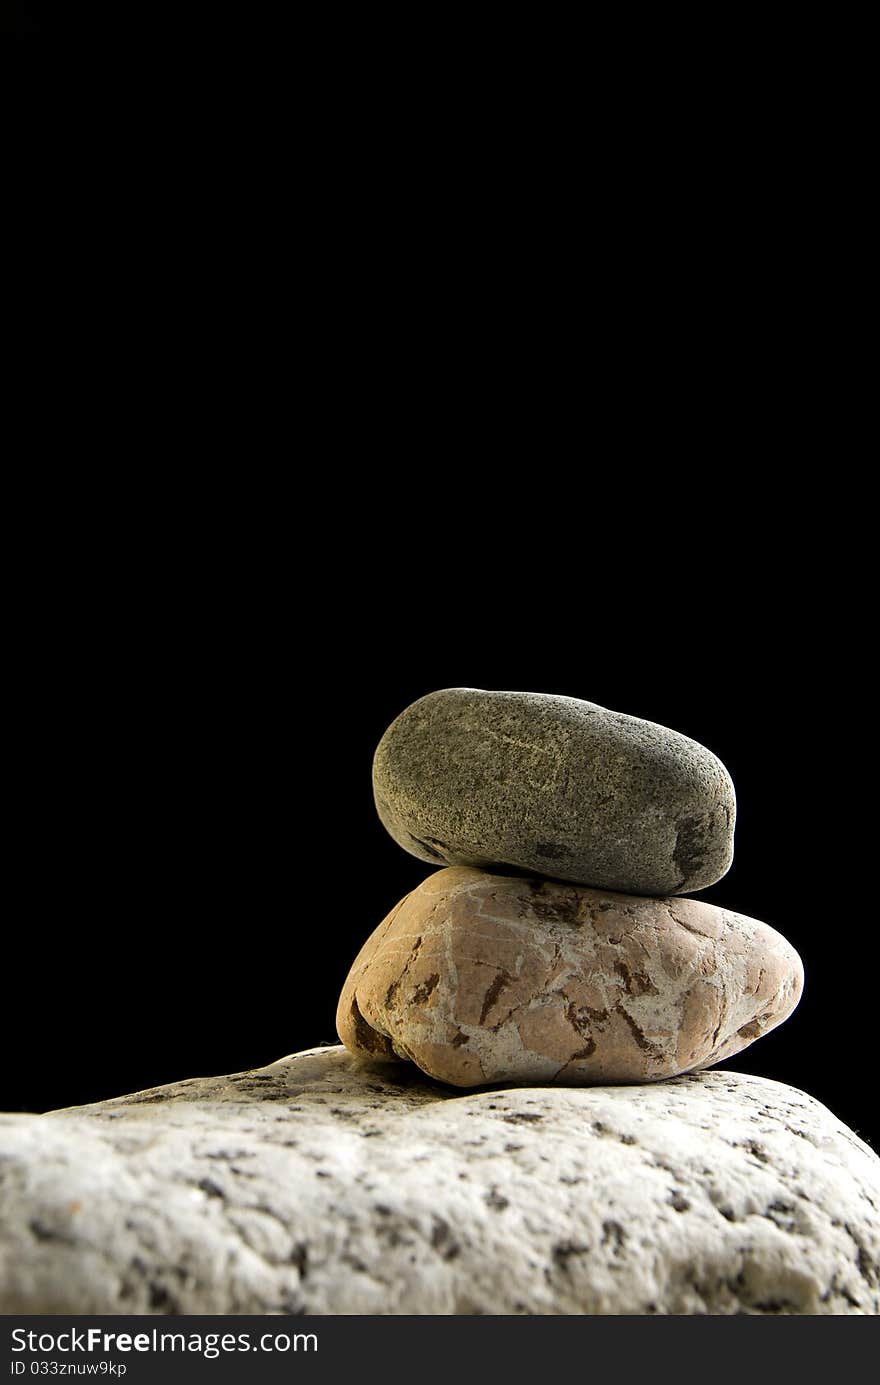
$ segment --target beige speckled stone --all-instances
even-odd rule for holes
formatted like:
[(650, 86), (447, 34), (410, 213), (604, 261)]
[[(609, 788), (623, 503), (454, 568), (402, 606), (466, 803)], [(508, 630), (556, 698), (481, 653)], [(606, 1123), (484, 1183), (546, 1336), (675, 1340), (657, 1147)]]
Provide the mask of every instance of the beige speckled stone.
[[(295, 1054), (257, 1071), (194, 1079), (50, 1115), (0, 1115), (0, 1315), (303, 1315), (325, 1348), (323, 1329), (308, 1320), (327, 1315), (880, 1315), (880, 1159), (818, 1101), (780, 1082), (728, 1071), (702, 1073), (642, 1086), (528, 1088), (459, 1093), (427, 1080), (410, 1064), (376, 1066), (354, 1059), (341, 1047)], [(289, 1379), (313, 1380), (306, 1368)]]
[(798, 1003), (804, 982), (800, 957), (784, 938), (766, 924), (696, 900), (621, 895), (537, 878), (499, 876), (461, 867), (439, 871), (406, 897), (374, 932), (353, 963), (336, 1011), (338, 1035), (353, 1053), (373, 1059), (410, 1059), (431, 1077), (462, 1087), (501, 1082), (588, 1084), (658, 1080), (706, 1066), (734, 1054), (783, 1021)]

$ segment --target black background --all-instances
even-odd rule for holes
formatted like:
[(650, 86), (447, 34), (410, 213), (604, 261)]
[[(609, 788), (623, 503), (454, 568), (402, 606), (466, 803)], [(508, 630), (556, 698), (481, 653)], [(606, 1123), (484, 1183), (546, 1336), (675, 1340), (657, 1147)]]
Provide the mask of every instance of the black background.
[(337, 129), (296, 128), (259, 105), (255, 138), (226, 139), (221, 102), (193, 144), (178, 127), (116, 160), (99, 140), (93, 167), (59, 120), (28, 165), (54, 208), (18, 191), (6, 384), (22, 499), (9, 501), (6, 654), (8, 805), (0, 1109), (43, 1110), (193, 1075), (240, 1070), (333, 1038), (336, 997), (358, 947), (396, 901), (428, 872), (387, 838), (373, 811), (369, 765), (382, 731), (408, 702), (434, 688), (456, 685), (563, 692), (672, 726), (711, 747), (731, 769), (739, 801), (734, 868), (702, 897), (768, 921), (788, 937), (805, 958), (806, 994), (792, 1019), (728, 1063), (805, 1088), (877, 1143), (873, 1078), (875, 982), (872, 619), (863, 609), (876, 543), (861, 477), (866, 451), (859, 409), (870, 388), (859, 334), (863, 284), (852, 173), (823, 119), (799, 108), (796, 131), (772, 70), (746, 128), (739, 76), (706, 123), (686, 90), (665, 125), (616, 95), (576, 159), (561, 137), (574, 122), (562, 101), (538, 136), (530, 108), (462, 116), (453, 136), (443, 100), (417, 130), (391, 101), (381, 131), (341, 110)]
[(3, 24), (3, 31), (20, 36), (36, 35), (47, 36), (76, 32), (77, 10), (82, 17), (82, 7), (72, 2), (65, 4), (56, 0), (2, 0), (0, 7)]
[(113, 0), (0, 0), (0, 32), (20, 37), (56, 38), (65, 42), (113, 40), (134, 36), (166, 43), (190, 29), (211, 37), (219, 29), (242, 32), (267, 22), (278, 22), (278, 15), (269, 8), (268, 14), (262, 14), (263, 7), (244, 6), (237, 0), (216, 0), (210, 5), (179, 3), (172, 7), (159, 5), (146, 6), (135, 0), (126, 5)]
[(401, 852), (380, 827), (371, 800), (372, 751), (387, 724), (410, 700), (441, 686), (559, 691), (667, 724), (705, 743), (727, 763), (739, 794), (736, 855), (730, 874), (700, 897), (774, 924), (800, 949), (806, 968), (805, 998), (789, 1022), (725, 1064), (802, 1087), (870, 1139), (878, 1136), (869, 1078), (873, 1016), (863, 1004), (877, 960), (876, 929), (860, 901), (852, 808), (862, 771), (860, 696), (866, 674), (839, 620), (812, 537), (774, 544), (778, 518), (745, 532), (707, 509), (682, 511), (687, 491), (649, 496), (625, 479), (615, 500), (575, 513), (564, 471), (536, 468), (488, 497), (436, 495), (395, 514), (381, 499), (368, 516), (352, 496), (354, 526), (342, 533), (331, 512), (295, 497), (277, 518), (276, 495), (220, 517), (201, 491), (189, 496), (176, 523), (173, 490), (167, 491), (160, 530), (117, 523), (76, 548), (42, 593), (39, 634), (18, 673), (25, 705), (17, 732), (28, 770), (13, 836), (13, 879), (20, 887), (9, 933), (7, 1018), (16, 1061), (4, 1069), (3, 1108), (33, 1110), (84, 1102), (183, 1077), (240, 1070), (310, 1045), (333, 1042), (335, 1002), (349, 965), (368, 932), (431, 868)]
[(139, 4), (125, 5), (115, 4), (108, 0), (0, 0), (0, 16), (2, 20), (2, 32), (21, 37), (57, 38), (70, 41), (80, 38), (115, 37), (138, 29), (143, 34), (155, 34), (169, 30), (180, 15), (163, 13), (154, 6), (145, 14)]

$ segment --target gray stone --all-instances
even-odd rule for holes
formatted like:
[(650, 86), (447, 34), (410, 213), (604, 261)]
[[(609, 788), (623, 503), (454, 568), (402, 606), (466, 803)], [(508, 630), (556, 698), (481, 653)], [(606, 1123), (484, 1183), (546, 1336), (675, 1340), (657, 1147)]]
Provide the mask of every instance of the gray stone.
[(375, 1069), (333, 1048), (306, 1052), (239, 1076), (194, 1080), (58, 1114), (0, 1116), (0, 1313), (7, 1314), (850, 1314), (880, 1314), (880, 1160), (819, 1103), (784, 1084), (720, 1070), (639, 1087), (525, 1088), (452, 1096), (405, 1065)]
[(735, 803), (733, 784), (721, 761), (695, 741), (662, 726), (569, 697), (545, 694), (448, 689), (429, 694), (407, 707), (385, 733), (374, 756), (373, 783), (377, 811), (388, 832), (408, 852), (431, 863), (485, 867), (510, 866), (546, 876), (627, 892), (654, 895), (681, 894), (703, 889), (723, 877), (732, 862)]
[(436, 872), (398, 904), (362, 947), (342, 990), (336, 1018), (338, 1035), (356, 1056), (414, 1061), (429, 1076), (464, 1088), (499, 1082), (585, 1084), (658, 1080), (727, 1059), (784, 1021), (799, 1001), (804, 969), (795, 948), (767, 924), (698, 900), (627, 895), (531, 877), (495, 875), (460, 866)]

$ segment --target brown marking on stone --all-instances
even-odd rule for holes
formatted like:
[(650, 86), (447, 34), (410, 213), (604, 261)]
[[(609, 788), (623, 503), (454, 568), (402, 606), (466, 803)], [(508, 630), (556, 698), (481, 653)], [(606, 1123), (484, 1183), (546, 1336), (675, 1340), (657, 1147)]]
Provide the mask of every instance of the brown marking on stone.
[(533, 899), (532, 904), (532, 910), (536, 917), (546, 922), (577, 922), (579, 907), (579, 900), (576, 892), (572, 891), (553, 899), (549, 898)]
[(662, 1054), (654, 1043), (647, 1039), (642, 1029), (635, 1020), (622, 1006), (618, 1005), (614, 1008), (621, 1014), (631, 1031), (635, 1042), (640, 1049), (655, 1059), (661, 1058)]
[(414, 944), (410, 954), (402, 970), (397, 978), (388, 987), (385, 998), (385, 1007), (388, 1008), (392, 1003), (395, 998), (399, 988), (418, 954), (422, 944), (422, 937), (418, 936)]
[(387, 1036), (381, 1034), (372, 1027), (364, 1018), (359, 1009), (356, 997), (352, 997), (351, 1016), (355, 1033), (355, 1041), (359, 1049), (388, 1058), (395, 1058), (393, 1047)]
[(667, 902), (665, 906), (670, 916), (678, 926), (695, 936), (705, 941), (711, 941), (711, 935), (703, 931), (682, 919), (675, 914)]
[(566, 1018), (576, 1033), (587, 1041), (587, 1046), (582, 1052), (572, 1055), (571, 1062), (574, 1058), (590, 1056), (596, 1047), (590, 1031), (589, 1021), (591, 1014), (603, 1014), (606, 1012), (591, 1012), (586, 1006), (579, 1010), (574, 1001), (569, 1001), (566, 1008)]
[(615, 971), (623, 981), (625, 991), (628, 995), (635, 996), (648, 993), (657, 994), (657, 988), (645, 973), (636, 969), (631, 970), (624, 961), (617, 961), (615, 965)]
[(412, 998), (412, 1003), (417, 1005), (424, 1004), (432, 994), (439, 982), (440, 978), (438, 973), (433, 973), (413, 991)]
[(496, 974), (485, 995), (483, 1002), (479, 1020), (479, 1024), (484, 1024), (489, 1012), (503, 990), (513, 983), (513, 978), (507, 971), (502, 969)]
[(760, 1036), (763, 1032), (758, 1020), (754, 1020), (740, 1028), (737, 1032), (739, 1036), (749, 1039), (754, 1039)]

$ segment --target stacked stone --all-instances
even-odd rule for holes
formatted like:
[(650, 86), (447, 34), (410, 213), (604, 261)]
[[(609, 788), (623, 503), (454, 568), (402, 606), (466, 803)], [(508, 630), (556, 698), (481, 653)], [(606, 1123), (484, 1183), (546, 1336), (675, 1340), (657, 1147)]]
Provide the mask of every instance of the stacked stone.
[[(415, 702), (388, 730), (375, 756), (376, 799), (381, 818), (398, 843), (439, 869), (402, 901), (366, 943), (350, 972), (337, 1011), (342, 1047), (312, 1048), (255, 1071), (197, 1079), (47, 1115), (0, 1114), (0, 1314), (699, 1315), (880, 1314), (880, 1160), (813, 1098), (775, 1081), (731, 1072), (686, 1073), (736, 1051), (786, 1018), (800, 995), (803, 971), (795, 951), (768, 926), (682, 895), (720, 879), (731, 862), (735, 800), (727, 771), (710, 752), (674, 732), (567, 698), (448, 689)], [(435, 1079), (461, 1088), (493, 1084), (492, 1090), (456, 1094)]]
[(735, 814), (734, 786), (723, 764), (706, 748), (673, 730), (566, 696), (447, 688), (417, 700), (392, 723), (376, 750), (373, 777), (377, 812), (392, 838), (417, 858), (443, 866), (398, 904), (364, 944), (345, 982), (337, 1012), (338, 1035), (352, 1054), (375, 1061), (411, 1061), (432, 1078), (463, 1088), (492, 1083), (597, 1084), (659, 1080), (710, 1066), (742, 1049), (789, 1017), (801, 995), (804, 971), (796, 950), (767, 924), (686, 896), (723, 877), (732, 861)]

